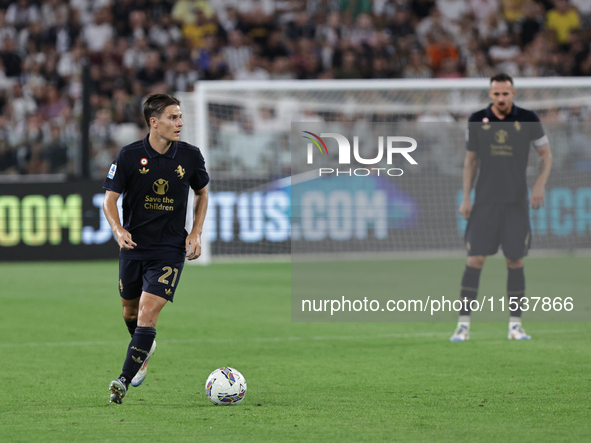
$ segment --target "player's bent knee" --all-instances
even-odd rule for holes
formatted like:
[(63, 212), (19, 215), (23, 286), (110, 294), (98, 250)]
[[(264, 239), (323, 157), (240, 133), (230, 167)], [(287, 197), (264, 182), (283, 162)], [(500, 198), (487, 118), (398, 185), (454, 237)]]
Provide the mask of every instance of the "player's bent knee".
[(508, 268), (513, 269), (518, 269), (524, 267), (523, 258), (515, 259), (506, 258), (506, 261)]
[(139, 298), (131, 300), (127, 300), (122, 298), (122, 307), (124, 320), (128, 321), (132, 321), (137, 319), (139, 306)]
[(167, 302), (167, 300), (150, 293), (144, 292), (140, 303), (138, 317), (138, 325), (142, 327), (155, 327), (158, 319), (159, 313)]
[(485, 256), (469, 256), (467, 260), (467, 266), (472, 267), (470, 268), (482, 269), (484, 265), (486, 258)]
[(132, 313), (124, 311), (123, 313), (123, 317), (125, 321), (133, 321), (138, 319), (138, 313), (136, 309), (135, 312)]
[(124, 306), (123, 309), (123, 317), (125, 321), (132, 321), (137, 319), (138, 315), (138, 308), (136, 307)]

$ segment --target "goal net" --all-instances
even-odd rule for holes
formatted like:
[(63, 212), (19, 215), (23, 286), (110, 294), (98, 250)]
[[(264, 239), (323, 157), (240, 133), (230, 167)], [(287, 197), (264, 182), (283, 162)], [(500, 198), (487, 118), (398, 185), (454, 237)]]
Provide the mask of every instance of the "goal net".
[[(414, 251), (433, 254), (464, 251), (463, 233), (466, 223), (457, 212), (462, 186), (462, 172), (468, 115), (489, 104), (487, 79), (455, 80), (295, 81), (252, 82), (200, 82), (195, 93), (180, 94), (184, 115), (184, 139), (202, 148), (211, 177), (209, 210), (204, 230), (205, 258), (228, 256), (303, 253), (408, 253)], [(555, 163), (547, 188), (545, 208), (531, 212), (533, 249), (568, 251), (591, 246), (591, 78), (556, 78), (534, 79), (519, 78), (515, 80), (516, 105), (537, 111), (549, 136)], [(417, 164), (412, 166), (402, 155), (395, 155), (390, 165), (386, 157), (365, 168), (384, 168), (379, 178), (373, 170), (368, 177), (352, 177), (366, 172), (354, 170), (348, 175), (340, 164), (338, 139), (320, 134), (341, 134), (353, 150), (355, 136), (359, 141), (359, 155), (366, 159), (375, 157), (379, 139), (383, 136), (385, 146), (389, 135), (406, 135), (417, 142), (416, 149), (410, 154)], [(530, 189), (537, 175), (538, 157), (532, 147), (529, 158), (528, 183)], [(345, 171), (341, 174), (319, 177), (315, 171), (322, 167)], [(307, 155), (314, 155), (313, 167), (306, 161)], [(402, 174), (388, 173), (389, 168), (399, 168)]]

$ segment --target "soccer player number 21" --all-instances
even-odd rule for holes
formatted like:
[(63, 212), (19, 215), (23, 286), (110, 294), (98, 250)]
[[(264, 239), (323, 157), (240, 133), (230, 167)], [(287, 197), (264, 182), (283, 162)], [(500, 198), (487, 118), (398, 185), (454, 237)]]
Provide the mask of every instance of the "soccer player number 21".
[(172, 268), (167, 266), (162, 268), (162, 270), (166, 272), (158, 279), (158, 282), (168, 285), (169, 283), (170, 282), (166, 279), (174, 272), (174, 277), (171, 284), (171, 287), (174, 287), (178, 274), (178, 269), (176, 268)]

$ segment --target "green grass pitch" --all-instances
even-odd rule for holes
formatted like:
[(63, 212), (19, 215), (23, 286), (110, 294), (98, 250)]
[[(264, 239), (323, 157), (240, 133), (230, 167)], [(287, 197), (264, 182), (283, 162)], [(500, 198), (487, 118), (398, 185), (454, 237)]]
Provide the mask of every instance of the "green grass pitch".
[[(281, 441), (520, 442), (591, 442), (591, 328), (588, 323), (523, 323), (534, 338), (528, 342), (508, 341), (506, 323), (474, 323), (469, 343), (449, 343), (453, 323), (292, 323), (290, 319), (290, 264), (223, 264), (185, 267), (174, 304), (165, 306), (158, 323), (158, 348), (143, 386), (131, 389), (122, 405), (109, 404), (108, 382), (119, 375), (129, 338), (122, 318), (117, 286), (117, 262), (0, 264), (0, 442), (108, 442)], [(526, 271), (528, 295), (553, 296), (589, 289), (590, 257), (527, 258)], [(398, 283), (422, 291), (439, 290), (450, 296), (457, 294), (464, 261), (460, 259), (396, 261), (392, 272)], [(228, 365), (238, 368), (245, 376), (249, 387), (243, 404), (233, 407), (214, 407), (203, 394), (206, 377), (215, 368)], [(502, 259), (492, 258), (481, 279), (481, 293), (503, 295), (506, 275)], [(560, 278), (547, 281), (560, 268)]]

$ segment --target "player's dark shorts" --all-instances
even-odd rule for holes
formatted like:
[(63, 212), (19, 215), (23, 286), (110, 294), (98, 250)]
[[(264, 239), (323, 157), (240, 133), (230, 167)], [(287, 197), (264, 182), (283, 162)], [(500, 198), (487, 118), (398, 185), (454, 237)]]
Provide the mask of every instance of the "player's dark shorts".
[(469, 256), (481, 256), (494, 255), (498, 250), (499, 245), (502, 245), (503, 252), (505, 257), (513, 259), (521, 258), (527, 255), (531, 242), (531, 233), (528, 202), (516, 204), (474, 204), (465, 233), (465, 241)]
[(178, 285), (184, 264), (184, 260), (133, 260), (120, 258), (119, 265), (119, 288), (121, 297), (127, 300), (131, 300), (140, 297), (143, 291), (156, 295), (172, 302), (173, 300), (175, 291)]

